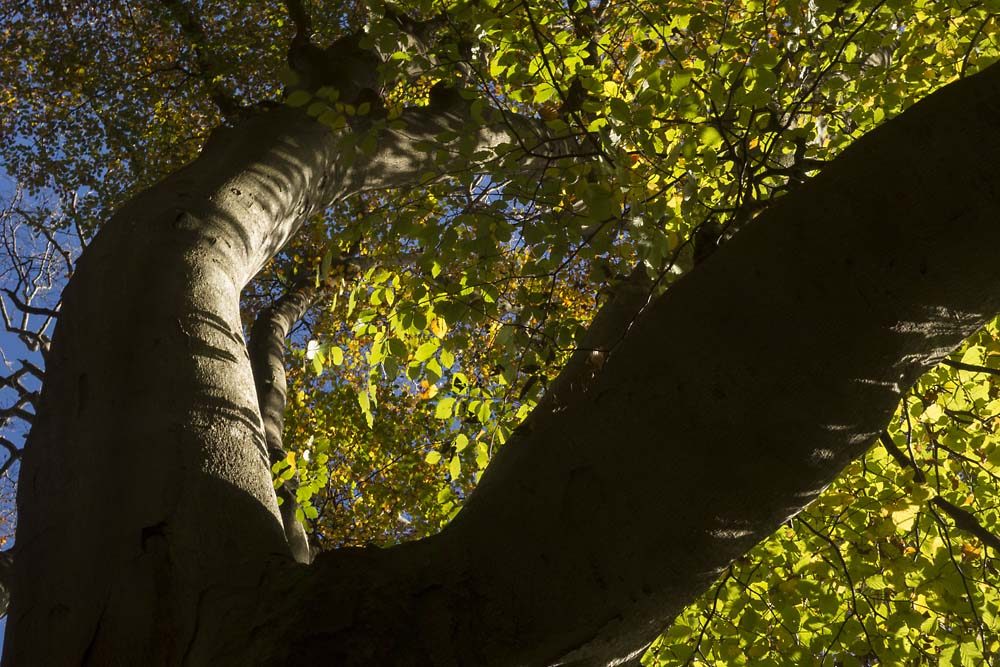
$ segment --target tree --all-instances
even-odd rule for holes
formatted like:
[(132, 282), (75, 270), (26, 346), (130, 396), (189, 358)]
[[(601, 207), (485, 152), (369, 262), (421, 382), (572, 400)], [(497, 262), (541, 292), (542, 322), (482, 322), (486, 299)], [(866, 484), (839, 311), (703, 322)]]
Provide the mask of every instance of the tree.
[[(40, 165), (66, 173), (88, 155), (106, 159), (106, 193), (95, 188), (97, 218), (113, 203), (118, 211), (95, 231), (62, 296), (18, 486), (17, 551), (5, 659), (8, 664), (610, 664), (635, 658), (737, 559), (783, 525), (883, 434), (902, 394), (998, 312), (996, 186), (984, 163), (999, 151), (1000, 70), (983, 38), (992, 16), (985, 8), (753, 3), (672, 11), (625, 3), (390, 7), (339, 12), (345, 25), (314, 26), (318, 7), (292, 2), (251, 14), (286, 40), (252, 50), (252, 31), (213, 33), (240, 21), (241, 3), (206, 6), (166, 0), (139, 13), (107, 12), (122, 37), (167, 24), (185, 48), (145, 50), (148, 75), (162, 60), (196, 90), (169, 100), (170, 126), (206, 128), (222, 120), (188, 165), (177, 135), (142, 128), (143, 116), (95, 134), (101, 144), (82, 152), (68, 141)], [(368, 286), (350, 291), (346, 319), (359, 294), (390, 315), (358, 314), (361, 343), (346, 352), (325, 340), (307, 349), (318, 368), (364, 360), (357, 405), (374, 428), (378, 401), (408, 392), (403, 380), (433, 401), (438, 438), (461, 430), (467, 412), (484, 426), (503, 382), (515, 387), (510, 413), (496, 427), (504, 442), (459, 513), (440, 533), (393, 548), (323, 551), (308, 565), (292, 502), (309, 510), (317, 489), (298, 494), (290, 483), (300, 467), (294, 451), (284, 458), (282, 362), (288, 329), (324, 291), (363, 271)], [(55, 15), (22, 8), (9, 16), (29, 74), (15, 105), (37, 80), (84, 97), (121, 73), (66, 69), (55, 75), (37, 48), (36, 22)], [(520, 357), (493, 348), (460, 379), (440, 342), (447, 327), (513, 339)], [(288, 292), (259, 316), (247, 352), (240, 292), (264, 267)], [(989, 545), (997, 511), (973, 514), (936, 489), (933, 503), (958, 528)], [(975, 617), (959, 659), (998, 653), (985, 614), (997, 601), (966, 593)], [(63, 65), (80, 54), (105, 54), (80, 4)], [(573, 296), (601, 286), (600, 310), (585, 332), (575, 333)], [(261, 80), (289, 45), (283, 104), (271, 103), (277, 84)], [(31, 150), (16, 144), (6, 150), (10, 168), (31, 185)], [(458, 439), (434, 452), (448, 460), (453, 492), (464, 472)], [(904, 464), (903, 475), (928, 482), (888, 432), (885, 447)], [(966, 411), (990, 427), (995, 385)], [(62, 129), (63, 103), (49, 103), (31, 120)], [(956, 370), (988, 373), (987, 350), (959, 362)], [(843, 650), (842, 660), (875, 661), (877, 648)], [(880, 107), (845, 112), (849, 99), (879, 96)], [(996, 442), (980, 449), (980, 470), (995, 469)], [(539, 354), (508, 374), (505, 366), (527, 358), (517, 343), (540, 346)], [(497, 291), (506, 276), (517, 275), (516, 301)], [(442, 261), (479, 259), (461, 274)], [(915, 97), (957, 78), (900, 114)], [(951, 65), (932, 82), (927, 65)]]

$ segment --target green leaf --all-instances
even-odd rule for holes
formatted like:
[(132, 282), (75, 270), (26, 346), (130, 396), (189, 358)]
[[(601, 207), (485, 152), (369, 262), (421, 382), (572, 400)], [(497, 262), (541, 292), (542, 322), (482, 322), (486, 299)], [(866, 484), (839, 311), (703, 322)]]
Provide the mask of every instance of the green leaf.
[(322, 86), (316, 92), (316, 96), (331, 102), (335, 102), (339, 97), (339, 90), (331, 86)]
[(368, 392), (365, 390), (360, 390), (357, 394), (357, 399), (369, 428), (373, 428), (373, 415), (371, 409), (371, 401)]
[(317, 101), (310, 104), (307, 108), (307, 114), (313, 117), (317, 117), (318, 116), (325, 111), (329, 109), (328, 105), (324, 102), (320, 101)]
[(426, 342), (418, 347), (414, 354), (415, 361), (420, 362), (425, 361), (435, 354), (440, 345), (439, 341), (435, 340)]
[(435, 410), (435, 418), (443, 420), (449, 419), (452, 417), (454, 405), (455, 405), (456, 399), (452, 397), (446, 397), (438, 400)]
[(715, 127), (711, 126), (706, 126), (702, 131), (700, 135), (700, 141), (702, 145), (712, 149), (718, 148), (723, 142), (723, 137)]
[(538, 104), (544, 103), (556, 97), (557, 95), (557, 90), (551, 83), (543, 83), (535, 87), (534, 92), (534, 102)]
[(286, 105), (293, 107), (302, 107), (312, 99), (312, 95), (308, 92), (300, 89), (301, 90), (296, 90), (291, 93), (286, 100)]
[(330, 360), (334, 365), (338, 366), (342, 364), (344, 359), (344, 355), (343, 351), (340, 347), (336, 346), (331, 346), (328, 351), (330, 356)]

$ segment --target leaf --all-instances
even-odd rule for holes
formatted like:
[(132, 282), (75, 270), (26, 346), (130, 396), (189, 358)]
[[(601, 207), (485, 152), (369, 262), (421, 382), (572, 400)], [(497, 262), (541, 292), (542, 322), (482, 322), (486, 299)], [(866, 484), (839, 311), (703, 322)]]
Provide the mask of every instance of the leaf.
[(558, 92), (552, 84), (546, 82), (535, 87), (534, 92), (534, 97), (533, 101), (537, 104), (542, 104), (556, 97)]
[(317, 101), (310, 104), (307, 109), (307, 113), (309, 116), (316, 117), (323, 113), (325, 111), (329, 109), (328, 105), (324, 102), (320, 101)]
[(456, 453), (452, 458), (449, 464), (449, 473), (454, 480), (459, 477), (461, 473), (461, 462), (460, 458)]
[(286, 105), (293, 107), (302, 107), (312, 99), (312, 95), (308, 92), (302, 89), (293, 91), (287, 98), (286, 101)]
[(486, 468), (489, 462), (489, 451), (485, 443), (477, 443), (476, 461), (478, 469), (482, 470)]
[(322, 99), (324, 99), (330, 102), (336, 102), (339, 97), (339, 91), (337, 88), (330, 86), (322, 86), (316, 92), (316, 96)]
[(434, 465), (440, 462), (442, 458), (441, 452), (436, 451), (432, 451), (427, 453), (425, 457), (425, 461), (429, 464)]
[(434, 317), (431, 321), (429, 326), (431, 331), (436, 337), (440, 339), (444, 337), (448, 330), (447, 324), (443, 318), (439, 317)]
[(333, 110), (327, 110), (317, 117), (317, 121), (335, 130), (340, 129), (345, 127), (347, 123), (346, 118), (343, 114)]
[(421, 362), (425, 361), (435, 354), (440, 345), (438, 341), (433, 340), (420, 345), (414, 353), (414, 361)]
[(431, 384), (425, 380), (421, 382), (421, 391), (417, 396), (422, 400), (429, 400), (438, 394), (440, 388), (435, 384)]
[(706, 126), (702, 131), (700, 135), (700, 140), (701, 144), (711, 149), (717, 149), (723, 142), (723, 137), (715, 127), (711, 126)]
[(357, 399), (367, 423), (368, 427), (372, 429), (374, 420), (371, 408), (371, 402), (369, 394), (366, 390), (360, 390), (357, 394)]
[(334, 365), (338, 366), (342, 364), (344, 359), (344, 355), (343, 351), (340, 347), (336, 346), (330, 346), (328, 352), (330, 356), (330, 360)]
[(446, 397), (439, 400), (435, 408), (435, 418), (443, 420), (449, 419), (452, 417), (454, 405), (455, 405), (456, 399), (452, 397)]

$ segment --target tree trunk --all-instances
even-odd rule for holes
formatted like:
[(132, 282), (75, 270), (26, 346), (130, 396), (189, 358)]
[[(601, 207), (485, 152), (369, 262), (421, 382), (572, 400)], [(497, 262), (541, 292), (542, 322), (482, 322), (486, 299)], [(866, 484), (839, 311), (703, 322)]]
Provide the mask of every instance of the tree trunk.
[[(1000, 66), (933, 95), (851, 147), (816, 179), (782, 200), (657, 301), (608, 357), (592, 386), (531, 419), (501, 452), (460, 516), (440, 536), (392, 549), (353, 549), (322, 555), (309, 568), (293, 564), (282, 531), (270, 478), (257, 399), (238, 314), (239, 291), (310, 213), (358, 189), (404, 183), (435, 166), (412, 142), (463, 121), (438, 113), (415, 116), (408, 132), (384, 132), (377, 155), (350, 169), (337, 166), (337, 136), (295, 110), (279, 109), (217, 134), (197, 161), (130, 202), (100, 231), (66, 289), (36, 423), (26, 447), (19, 488), (18, 556), (4, 659), (6, 665), (204, 664), (477, 665), (607, 664), (638, 652), (729, 563), (806, 504), (878, 435), (905, 387), (999, 309), (1000, 183), (990, 167), (1000, 153)], [(503, 135), (480, 130), (480, 142), (496, 143)]]
[[(260, 413), (239, 315), (239, 291), (310, 215), (353, 191), (404, 184), (446, 167), (413, 145), (467, 124), (469, 119), (456, 113), (416, 111), (404, 116), (405, 130), (382, 130), (376, 153), (348, 168), (339, 158), (341, 136), (297, 110), (283, 107), (247, 120), (235, 129), (219, 129), (196, 161), (123, 206), (88, 247), (64, 293), (35, 426), (26, 445), (19, 486), (18, 553), (5, 651), (6, 664), (111, 664), (176, 664), (191, 655), (207, 615), (242, 623), (241, 611), (229, 608), (236, 591), (254, 589), (270, 559), (288, 559), (271, 480)], [(465, 136), (489, 147), (508, 135), (482, 128)]]

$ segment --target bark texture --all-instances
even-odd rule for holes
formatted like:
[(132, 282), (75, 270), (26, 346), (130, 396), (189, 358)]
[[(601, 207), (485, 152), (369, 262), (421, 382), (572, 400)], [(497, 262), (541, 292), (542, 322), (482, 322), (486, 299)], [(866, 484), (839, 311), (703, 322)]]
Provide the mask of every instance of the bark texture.
[[(287, 386), (284, 361), (286, 340), (292, 328), (324, 292), (313, 280), (301, 280), (271, 306), (260, 312), (251, 328), (248, 350), (253, 372), (269, 461), (272, 465), (283, 459), (286, 453), (283, 443), (284, 415), (286, 406)], [(312, 560), (304, 525), (296, 518), (298, 481), (297, 474), (276, 489), (283, 528), (292, 556), (298, 563), (308, 563)]]
[[(511, 138), (508, 127), (472, 126), (462, 110), (414, 110), (401, 117), (403, 129), (372, 128), (364, 118), (338, 134), (298, 110), (284, 107), (247, 119), (234, 128), (217, 130), (196, 161), (130, 201), (105, 225), (84, 254), (65, 292), (34, 428), (28, 440), (20, 473), (16, 562), (4, 665), (201, 664), (210, 646), (250, 627), (248, 602), (271, 563), (291, 561), (270, 477), (264, 430), (239, 315), (240, 290), (311, 214), (352, 193), (412, 183), (469, 164), (458, 157), (443, 164), (418, 146), (445, 131), (461, 136), (465, 152), (490, 149)], [(377, 131), (375, 153), (346, 160), (341, 153), (344, 134)], [(442, 147), (460, 156), (456, 145)]]
[[(435, 166), (413, 143), (464, 121), (437, 111), (414, 115), (406, 132), (383, 132), (376, 156), (341, 167), (336, 136), (295, 110), (279, 110), (219, 133), (196, 162), (129, 203), (111, 220), (85, 254), (64, 296), (36, 424), (26, 448), (19, 486), (18, 554), (4, 665), (208, 664), (469, 665), (615, 664), (633, 657), (729, 563), (807, 503), (877, 437), (904, 388), (1000, 308), (1000, 183), (993, 168), (1000, 156), (1000, 65), (981, 74), (953, 84), (856, 143), (817, 178), (779, 203), (648, 308), (590, 383), (516, 432), (454, 523), (434, 538), (388, 550), (352, 549), (321, 556), (308, 568), (291, 560), (270, 481), (263, 426), (238, 314), (239, 290), (312, 212), (353, 191), (411, 182)], [(483, 129), (477, 140), (488, 147), (507, 135)]]

